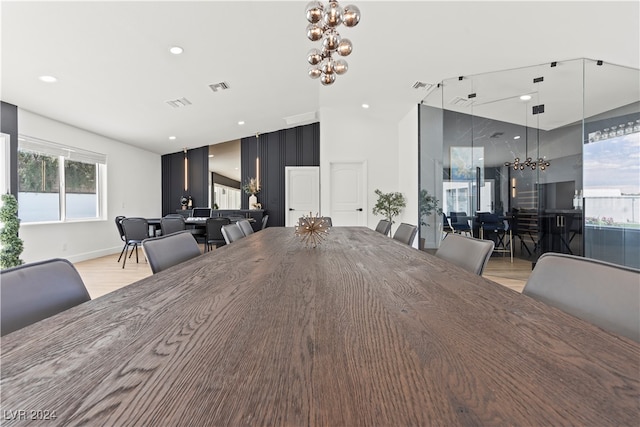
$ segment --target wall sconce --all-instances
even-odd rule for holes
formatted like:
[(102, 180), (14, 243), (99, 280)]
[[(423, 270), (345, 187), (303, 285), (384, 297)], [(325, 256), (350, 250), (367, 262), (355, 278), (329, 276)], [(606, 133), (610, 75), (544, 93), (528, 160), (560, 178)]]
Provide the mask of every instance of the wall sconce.
[(256, 178), (257, 188), (260, 188), (260, 170), (259, 165), (260, 161), (259, 156), (259, 134), (260, 133), (256, 132)]
[(516, 196), (516, 178), (512, 178), (511, 186), (512, 192), (512, 198), (515, 198)]
[(184, 191), (187, 192), (188, 188), (188, 159), (187, 150), (186, 146), (183, 150), (184, 154)]

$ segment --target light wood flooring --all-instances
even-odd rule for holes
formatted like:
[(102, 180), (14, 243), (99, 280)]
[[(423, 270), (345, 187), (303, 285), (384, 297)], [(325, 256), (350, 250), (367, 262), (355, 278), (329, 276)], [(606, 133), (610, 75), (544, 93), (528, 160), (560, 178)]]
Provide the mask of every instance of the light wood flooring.
[[(92, 299), (96, 298), (153, 274), (140, 249), (139, 256), (139, 263), (136, 263), (135, 254), (127, 260), (126, 267), (122, 269), (122, 262), (117, 262), (119, 253), (81, 262), (74, 264), (79, 272), (87, 288)], [(490, 260), (484, 271), (483, 276), (489, 279), (515, 290), (521, 292), (531, 271), (531, 261), (515, 258), (511, 264), (508, 257), (503, 257), (495, 254)]]

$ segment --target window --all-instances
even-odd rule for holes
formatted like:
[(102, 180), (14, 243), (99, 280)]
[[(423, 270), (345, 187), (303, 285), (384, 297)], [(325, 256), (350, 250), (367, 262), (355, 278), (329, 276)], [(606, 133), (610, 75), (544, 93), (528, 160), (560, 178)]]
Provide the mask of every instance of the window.
[(104, 206), (102, 191), (106, 169), (106, 155), (66, 146), (21, 135), (18, 139), (18, 187), (19, 215), (23, 223), (38, 222), (96, 219), (103, 217)]

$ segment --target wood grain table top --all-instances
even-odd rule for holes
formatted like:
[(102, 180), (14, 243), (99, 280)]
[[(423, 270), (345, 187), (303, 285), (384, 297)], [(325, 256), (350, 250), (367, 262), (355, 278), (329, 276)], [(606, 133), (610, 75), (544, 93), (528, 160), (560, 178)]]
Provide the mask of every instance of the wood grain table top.
[(549, 426), (637, 426), (640, 422), (640, 344), (602, 330), (583, 321), (366, 228), (334, 227), (317, 249), (306, 248), (289, 228), (270, 228), (1, 338), (1, 373), (2, 425), (21, 425), (47, 413), (56, 415), (53, 424), (100, 426), (242, 426), (265, 425), (308, 426), (468, 426), (472, 425)]

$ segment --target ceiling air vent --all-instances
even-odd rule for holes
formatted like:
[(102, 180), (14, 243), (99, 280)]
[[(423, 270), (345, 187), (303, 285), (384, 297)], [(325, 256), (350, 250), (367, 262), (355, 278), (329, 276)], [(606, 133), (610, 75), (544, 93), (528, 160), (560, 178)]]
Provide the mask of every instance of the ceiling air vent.
[(186, 107), (187, 106), (192, 104), (188, 99), (184, 98), (180, 98), (178, 99), (165, 101), (167, 104), (174, 108)]
[(450, 101), (449, 102), (450, 105), (458, 106), (459, 107), (466, 107), (471, 105), (475, 102), (473, 98), (470, 99), (466, 97), (462, 97), (456, 96)]
[(419, 81), (416, 81), (413, 85), (412, 87), (415, 89), (421, 89), (430, 90), (434, 85), (432, 84)]
[(228, 89), (229, 87), (228, 83), (224, 82), (218, 82), (220, 83), (210, 84), (209, 87), (213, 92), (217, 92), (219, 91)]

